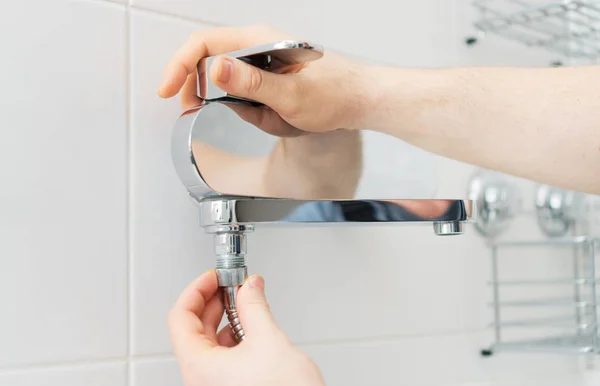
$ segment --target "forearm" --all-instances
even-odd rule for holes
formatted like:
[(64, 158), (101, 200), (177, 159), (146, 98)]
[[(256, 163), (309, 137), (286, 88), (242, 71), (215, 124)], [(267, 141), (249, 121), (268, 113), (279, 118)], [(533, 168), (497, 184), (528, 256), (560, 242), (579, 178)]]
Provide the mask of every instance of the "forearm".
[(197, 141), (193, 141), (193, 152), (196, 156), (196, 162), (202, 177), (211, 188), (225, 194), (273, 197), (277, 198), (314, 199), (345, 199), (353, 197), (362, 172), (362, 152), (361, 135), (359, 131), (348, 131), (344, 130), (290, 138), (281, 138), (270, 155), (263, 157), (245, 157), (232, 154)]
[(519, 68), (475, 68), (428, 70), (414, 70), (383, 68), (373, 68), (375, 83), (379, 90), (368, 123), (371, 128), (390, 134), (421, 148), (446, 157), (553, 185), (593, 193), (600, 193), (600, 66), (572, 68), (523, 69)]

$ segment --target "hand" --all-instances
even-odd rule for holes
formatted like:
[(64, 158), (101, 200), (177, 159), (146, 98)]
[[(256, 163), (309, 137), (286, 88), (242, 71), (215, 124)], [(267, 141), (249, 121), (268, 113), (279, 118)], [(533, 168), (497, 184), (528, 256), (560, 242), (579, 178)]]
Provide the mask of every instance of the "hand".
[[(251, 159), (215, 149), (197, 141), (193, 144), (194, 154), (202, 154), (203, 176), (216, 191), (258, 196), (305, 199), (328, 198), (347, 198), (353, 196), (362, 170), (362, 144), (360, 132), (354, 129), (364, 127), (363, 114), (370, 109), (366, 77), (367, 71), (360, 65), (328, 51), (323, 58), (303, 66), (295, 66), (293, 73), (278, 74), (262, 71), (241, 61), (223, 57), (213, 63), (209, 71), (212, 80), (221, 88), (231, 94), (261, 102), (270, 108), (243, 109), (243, 106), (229, 105), (243, 119), (254, 124), (268, 133), (280, 137), (272, 153), (265, 157)], [(194, 33), (169, 61), (158, 94), (166, 98), (179, 94), (184, 110), (201, 104), (196, 94), (196, 64), (202, 58), (276, 41), (294, 39), (288, 35), (267, 26), (218, 28)], [(229, 75), (227, 83), (221, 80), (226, 71)]]
[[(220, 88), (232, 95), (255, 100), (268, 106), (279, 114), (287, 123), (301, 130), (312, 132), (323, 132), (338, 129), (363, 129), (367, 124), (366, 117), (374, 104), (374, 92), (377, 88), (369, 74), (368, 67), (352, 61), (334, 53), (326, 51), (324, 57), (313, 62), (294, 68), (293, 72), (278, 74), (260, 70), (241, 61), (223, 56), (214, 61), (209, 71), (212, 81)], [(196, 65), (201, 58), (211, 56), (280, 40), (295, 39), (290, 36), (268, 26), (259, 25), (247, 27), (226, 27), (196, 32), (189, 39), (177, 52), (167, 65), (158, 94), (164, 98), (172, 97), (181, 91), (181, 102), (184, 109), (196, 106), (201, 102), (196, 94)]]
[(246, 339), (237, 346), (228, 325), (217, 334), (217, 328), (222, 318), (224, 309), (219, 293), (216, 272), (209, 271), (198, 278), (185, 289), (169, 314), (169, 326), (172, 343), (186, 386), (278, 386), (282, 385), (299, 386), (319, 386), (326, 385), (316, 365), (308, 356), (293, 346), (282, 331), (277, 327), (264, 294), (264, 280), (260, 277), (251, 275), (239, 291), (237, 304), (241, 322), (246, 334)]

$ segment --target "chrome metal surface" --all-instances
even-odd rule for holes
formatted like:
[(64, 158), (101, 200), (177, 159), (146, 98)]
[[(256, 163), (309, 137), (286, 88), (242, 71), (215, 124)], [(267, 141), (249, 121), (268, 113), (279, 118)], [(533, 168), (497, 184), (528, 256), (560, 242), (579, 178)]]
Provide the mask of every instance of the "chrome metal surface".
[(496, 284), (503, 286), (521, 286), (523, 285), (540, 286), (571, 285), (579, 285), (590, 284), (595, 281), (596, 285), (600, 284), (600, 278), (595, 278), (594, 280), (582, 278), (576, 279), (558, 279), (536, 280), (511, 280), (495, 282), (492, 281), (487, 284), (492, 285)]
[[(436, 177), (429, 172), (428, 162), (435, 162), (399, 139), (367, 130), (339, 130), (315, 133), (304, 131), (289, 124), (273, 111), (265, 107), (255, 107), (251, 102), (227, 100), (206, 102), (183, 113), (176, 122), (172, 134), (172, 157), (176, 172), (191, 196), (196, 201), (215, 196), (232, 196), (311, 200), (459, 199), (468, 199), (464, 188), (457, 184), (440, 191), (435, 191)], [(416, 162), (415, 169), (425, 169), (423, 173), (417, 173), (408, 166), (410, 162)], [(411, 153), (417, 161), (409, 161)]]
[(472, 3), (480, 12), (480, 17), (474, 24), (476, 29), (483, 34), (489, 33), (499, 35), (531, 47), (539, 47), (572, 58), (597, 59), (600, 55), (600, 4), (596, 1), (541, 1), (508, 0), (477, 0)]
[(337, 224), (366, 223), (408, 223), (433, 224), (436, 232), (440, 234), (455, 234), (462, 231), (462, 223), (471, 220), (473, 216), (473, 210), (471, 201), (455, 200), (401, 200), (379, 201), (309, 201), (273, 199), (232, 198), (220, 197), (221, 198), (206, 199), (198, 203), (200, 214), (200, 225), (204, 227), (217, 227), (222, 225), (233, 224), (244, 227), (246, 224), (263, 225), (275, 224), (281, 226), (296, 224), (312, 224), (325, 223), (333, 226)]
[[(467, 199), (464, 188), (456, 183), (440, 192), (436, 192), (435, 157), (400, 140), (365, 128), (361, 130), (348, 130), (336, 128), (332, 131), (314, 132), (302, 127), (295, 127), (270, 108), (257, 102), (219, 93), (206, 76), (206, 69), (215, 58), (205, 58), (201, 63), (200, 88), (208, 91), (199, 93), (207, 98), (199, 105), (184, 112), (174, 126), (172, 137), (172, 151), (175, 168), (184, 185), (194, 200), (198, 201), (215, 196), (228, 196), (306, 200), (326, 200)], [(321, 47), (304, 42), (286, 41), (225, 54), (243, 59), (268, 71), (285, 69), (287, 65), (294, 65), (317, 59), (324, 54)]]
[(216, 266), (216, 272), (218, 279), (218, 284), (222, 289), (224, 297), (224, 306), (231, 330), (235, 339), (238, 343), (244, 340), (245, 334), (237, 313), (237, 293), (239, 288), (244, 282), (248, 276), (245, 258), (246, 254), (246, 233), (254, 230), (252, 228), (231, 225), (223, 227), (216, 226), (206, 228), (207, 232), (215, 234), (214, 241), (215, 252), (217, 257)]
[[(318, 59), (323, 56), (323, 47), (303, 41), (286, 40), (249, 48), (223, 54), (225, 56), (241, 60), (261, 69), (273, 72), (285, 72), (287, 66), (288, 67), (310, 62)], [(211, 100), (229, 97), (239, 99), (239, 97), (229, 95), (212, 82), (209, 73), (212, 64), (217, 56), (202, 58), (197, 65), (197, 94), (200, 98)]]
[[(509, 301), (498, 302), (499, 306), (506, 307), (562, 307), (567, 306), (579, 308), (590, 307), (595, 307), (596, 304), (586, 301), (576, 301), (572, 299), (531, 299), (527, 300)], [(493, 306), (493, 303), (489, 304)]]
[(504, 342), (492, 345), (492, 350), (496, 352), (508, 351), (531, 352), (539, 352), (546, 353), (548, 352), (564, 354), (581, 355), (596, 353), (597, 348), (590, 344), (590, 338), (573, 335), (563, 336), (518, 341)]
[[(597, 249), (600, 244), (600, 239), (583, 236), (579, 237), (567, 237), (544, 240), (514, 241), (497, 241), (492, 243), (492, 277), (493, 299), (491, 303), (494, 313), (494, 321), (491, 325), (495, 332), (495, 342), (490, 346), (490, 351), (535, 351), (559, 353), (588, 354), (600, 354), (597, 293), (599, 281), (596, 267)], [(556, 278), (529, 280), (499, 280), (499, 251), (525, 248), (550, 247), (581, 250), (582, 254), (572, 254), (575, 261), (580, 255), (583, 259), (574, 265), (573, 278)], [(544, 337), (535, 336), (528, 340), (507, 340), (506, 335), (516, 329), (522, 334), (524, 328), (533, 332), (555, 330), (564, 331), (563, 335)], [(536, 298), (528, 293), (531, 288), (536, 293), (540, 286), (557, 286), (556, 291), (565, 288), (564, 298)], [(510, 299), (502, 299), (500, 291), (505, 288), (512, 288)], [(506, 315), (517, 311), (518, 318), (512, 320)], [(521, 298), (515, 298), (515, 290), (518, 285)], [(531, 310), (531, 316), (527, 316), (526, 310)], [(569, 286), (574, 290), (568, 292)], [(565, 297), (574, 294), (571, 298)]]
[(584, 323), (576, 324), (578, 323), (573, 323), (573, 315), (565, 315), (561, 316), (544, 318), (535, 318), (519, 320), (504, 321), (500, 323), (493, 323), (492, 326), (507, 327), (531, 327), (535, 328), (542, 327), (556, 328), (560, 329), (565, 328), (569, 328), (573, 330), (588, 330), (594, 328), (595, 325)]
[(585, 214), (585, 195), (581, 193), (556, 188), (546, 185), (541, 185), (537, 188), (535, 203), (538, 222), (539, 226), (545, 234), (551, 237), (557, 237), (566, 235), (572, 226), (578, 219), (582, 219)]
[(477, 207), (478, 215), (475, 224), (476, 229), (483, 235), (489, 237), (495, 237), (507, 230), (510, 223), (516, 214), (520, 207), (521, 200), (519, 192), (515, 184), (510, 182), (507, 177), (500, 173), (482, 170), (475, 173), (469, 181), (468, 194), (470, 199), (477, 203)]
[(459, 221), (435, 221), (433, 224), (435, 234), (440, 236), (451, 235), (458, 235), (463, 233), (463, 223)]

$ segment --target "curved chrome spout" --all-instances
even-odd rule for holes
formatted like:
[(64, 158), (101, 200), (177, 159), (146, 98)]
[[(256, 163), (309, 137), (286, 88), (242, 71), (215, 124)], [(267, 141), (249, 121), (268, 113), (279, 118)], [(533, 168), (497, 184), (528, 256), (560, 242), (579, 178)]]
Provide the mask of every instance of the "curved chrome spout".
[(221, 196), (208, 198), (199, 202), (200, 218), (200, 225), (210, 232), (220, 230), (229, 225), (263, 225), (292, 226), (297, 225), (306, 226), (326, 224), (330, 226), (344, 225), (404, 223), (411, 223), (423, 225), (432, 224), (437, 235), (454, 235), (463, 233), (463, 222), (473, 221), (474, 213), (473, 202), (466, 200), (358, 200), (334, 201), (330, 200), (312, 201), (256, 198), (238, 198)]

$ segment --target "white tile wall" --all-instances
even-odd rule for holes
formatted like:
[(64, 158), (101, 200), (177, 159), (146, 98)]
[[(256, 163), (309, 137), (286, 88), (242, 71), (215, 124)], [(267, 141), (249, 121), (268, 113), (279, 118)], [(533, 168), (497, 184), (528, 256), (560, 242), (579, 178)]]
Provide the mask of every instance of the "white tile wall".
[(134, 361), (132, 365), (130, 386), (184, 386), (177, 361), (173, 358), (163, 358), (159, 359), (147, 359)]
[(191, 32), (202, 27), (154, 14), (133, 10), (131, 16), (131, 82), (132, 98), (131, 102), (132, 132), (132, 293), (132, 353), (137, 355), (168, 352), (169, 348), (165, 315), (184, 286), (198, 273), (211, 267), (212, 239), (205, 236), (198, 224), (197, 215), (172, 166), (170, 150), (171, 129), (180, 111), (178, 101), (174, 99), (166, 102), (157, 97), (156, 91), (162, 76), (164, 65), (177, 47), (185, 41)]
[[(375, 0), (368, 3), (337, 0), (322, 1), (308, 0), (301, 5), (267, 0), (259, 0), (244, 2), (229, 0), (214, 2), (203, 2), (201, 6), (195, 0), (131, 0), (134, 6), (144, 8), (223, 25), (241, 25), (259, 23), (267, 23), (304, 39), (312, 39), (331, 48), (377, 60), (411, 66), (437, 66), (452, 63), (456, 60), (453, 38), (454, 18), (448, 16), (454, 14), (454, 1), (440, 0), (417, 1), (403, 0), (391, 2), (384, 0)], [(335, 19), (335, 28), (331, 24), (331, 19)], [(409, 44), (411, 53), (407, 55)]]
[(89, 365), (76, 365), (58, 366), (47, 368), (41, 368), (22, 370), (0, 372), (0, 384), (4, 386), (39, 386), (43, 385), (72, 386), (127, 386), (127, 366), (125, 362), (120, 363), (108, 363)]
[(126, 169), (126, 45), (124, 40), (126, 20), (124, 6), (101, 2), (35, 0), (9, 3), (0, 14), (0, 33), (2, 37), (2, 65), (0, 80), (3, 90), (1, 106), (0, 172), (2, 183), (0, 196), (0, 366), (116, 357), (127, 355), (127, 338)]
[[(165, 62), (192, 31), (217, 25), (267, 22), (292, 33), (367, 60), (406, 66), (442, 66), (460, 64), (544, 65), (557, 58), (493, 38), (469, 48), (462, 43), (473, 15), (467, 2), (442, 0), (354, 3), (334, 1), (290, 5), (279, 0), (202, 2), (187, 0), (59, 0), (8, 2), (0, 16), (0, 35), (13, 38), (3, 40), (1, 82), (4, 89), (0, 105), (0, 174), (4, 182), (0, 191), (0, 316), (0, 385), (176, 386), (181, 383), (176, 362), (171, 358), (165, 320), (167, 311), (183, 287), (195, 276), (213, 265), (212, 239), (198, 227), (196, 214), (170, 164), (170, 130), (179, 112), (178, 100), (162, 101), (155, 95)], [(483, 360), (477, 353), (491, 342), (491, 335), (479, 333), (491, 319), (488, 309), (489, 252), (473, 229), (460, 238), (435, 238), (430, 228), (357, 228), (347, 229), (261, 229), (250, 236), (250, 270), (265, 275), (268, 295), (280, 326), (319, 363), (330, 385), (578, 385), (577, 362), (571, 358), (505, 354)], [(502, 265), (511, 275), (560, 274), (566, 270), (563, 252), (550, 251), (544, 255), (518, 254)], [(429, 176), (437, 176), (437, 189), (465, 187), (473, 167), (415, 152)], [(535, 224), (519, 219), (514, 235), (536, 238)], [(307, 279), (320, 285), (307, 288)]]

